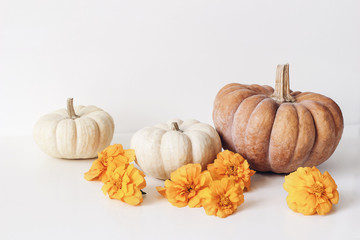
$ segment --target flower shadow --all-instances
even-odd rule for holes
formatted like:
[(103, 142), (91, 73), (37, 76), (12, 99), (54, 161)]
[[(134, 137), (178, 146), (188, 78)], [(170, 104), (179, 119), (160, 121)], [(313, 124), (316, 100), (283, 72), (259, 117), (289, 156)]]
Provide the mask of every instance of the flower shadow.
[(330, 211), (329, 215), (335, 214), (337, 212), (343, 211), (349, 208), (353, 207), (354, 204), (356, 204), (356, 197), (354, 192), (352, 191), (343, 191), (339, 190), (339, 200), (338, 204), (332, 206), (332, 210)]
[(142, 205), (147, 206), (145, 205), (150, 205), (155, 204), (161, 202), (162, 198), (165, 202), (166, 200), (166, 198), (159, 194), (157, 190), (156, 189), (157, 186), (164, 186), (164, 181), (150, 177), (144, 177), (146, 178), (147, 186), (142, 190), (147, 193), (146, 194), (143, 194), (144, 201), (143, 199)]
[(261, 200), (252, 198), (247, 198), (246, 196), (246, 192), (245, 195), (245, 199), (244, 203), (239, 206), (237, 211), (241, 212), (249, 210), (253, 208), (255, 208), (260, 205)]

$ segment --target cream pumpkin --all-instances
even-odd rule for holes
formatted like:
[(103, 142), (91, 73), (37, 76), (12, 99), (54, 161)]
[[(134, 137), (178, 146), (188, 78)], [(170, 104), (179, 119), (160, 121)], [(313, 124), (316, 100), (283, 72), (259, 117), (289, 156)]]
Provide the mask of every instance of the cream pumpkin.
[(101, 151), (111, 143), (114, 131), (114, 122), (111, 116), (101, 109), (95, 106), (79, 106), (73, 107), (73, 98), (68, 99), (67, 109), (61, 109), (41, 117), (35, 125), (33, 133), (35, 141), (43, 151), (51, 156), (59, 158), (72, 159), (94, 158)]
[(275, 90), (271, 86), (247, 85), (236, 83), (228, 84), (219, 91), (214, 102), (213, 118), (215, 126), (221, 137), (224, 148), (237, 152), (244, 156), (255, 170), (262, 171), (270, 171), (278, 173), (286, 173), (294, 171), (299, 167), (312, 167), (320, 164), (329, 158), (335, 150), (340, 140), (343, 130), (343, 117), (339, 106), (331, 99), (320, 94), (309, 92), (292, 92), (289, 87), (289, 64), (284, 65), (278, 65), (277, 70)]
[(178, 168), (189, 163), (199, 163), (204, 170), (208, 164), (213, 162), (217, 154), (222, 150), (221, 141), (219, 136), (215, 129), (209, 125), (195, 120), (189, 120), (185, 121), (179, 120), (172, 120), (167, 123), (163, 123), (149, 127), (145, 127), (134, 134), (131, 140), (131, 148), (135, 150), (137, 163), (147, 175), (160, 179), (166, 179), (170, 178), (170, 174)]

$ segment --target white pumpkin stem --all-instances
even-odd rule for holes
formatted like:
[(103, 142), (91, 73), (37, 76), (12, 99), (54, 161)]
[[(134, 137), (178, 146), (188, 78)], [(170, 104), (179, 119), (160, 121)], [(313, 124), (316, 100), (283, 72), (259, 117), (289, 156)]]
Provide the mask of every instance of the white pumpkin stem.
[(171, 125), (172, 130), (176, 131), (183, 132), (179, 127), (177, 122), (172, 122)]
[(78, 117), (80, 116), (76, 115), (73, 105), (73, 98), (68, 98), (67, 101), (67, 109), (69, 116), (69, 118), (73, 119), (80, 118)]
[(278, 102), (295, 102), (295, 98), (294, 97), (290, 95), (289, 71), (289, 64), (279, 64), (277, 67), (275, 83), (275, 88), (274, 93), (270, 97)]

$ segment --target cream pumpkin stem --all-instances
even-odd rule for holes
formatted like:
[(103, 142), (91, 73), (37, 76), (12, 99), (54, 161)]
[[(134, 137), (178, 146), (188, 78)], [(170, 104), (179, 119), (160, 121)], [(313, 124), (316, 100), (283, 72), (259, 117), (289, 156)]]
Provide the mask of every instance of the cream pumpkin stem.
[(73, 119), (80, 118), (78, 117), (80, 116), (76, 115), (73, 105), (73, 98), (68, 98), (67, 101), (67, 109), (69, 116), (69, 118)]
[(290, 95), (289, 71), (289, 64), (279, 64), (277, 67), (275, 84), (275, 88), (274, 93), (270, 97), (278, 102), (295, 102), (295, 98), (294, 97)]
[(183, 132), (179, 127), (177, 122), (172, 122), (171, 125), (172, 130), (176, 131)]

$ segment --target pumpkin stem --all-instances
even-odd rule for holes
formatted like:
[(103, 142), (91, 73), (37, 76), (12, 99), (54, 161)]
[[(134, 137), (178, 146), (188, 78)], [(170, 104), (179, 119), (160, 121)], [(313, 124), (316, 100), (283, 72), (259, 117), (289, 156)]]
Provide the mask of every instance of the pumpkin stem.
[(182, 132), (184, 131), (181, 130), (180, 129), (177, 122), (172, 122), (171, 125), (172, 130)]
[(73, 105), (73, 98), (68, 98), (67, 101), (67, 109), (69, 116), (69, 118), (73, 119), (80, 118), (78, 117), (80, 116), (76, 115)]
[(294, 97), (290, 95), (289, 71), (289, 70), (289, 64), (278, 64), (277, 67), (274, 93), (270, 97), (278, 102), (295, 102), (295, 98)]

